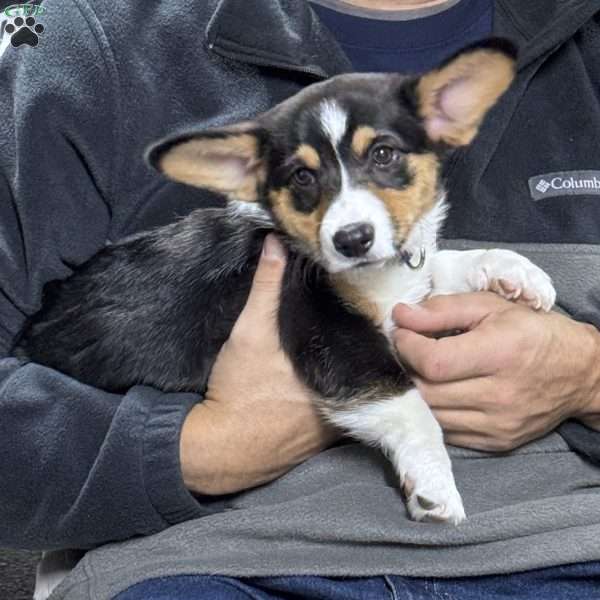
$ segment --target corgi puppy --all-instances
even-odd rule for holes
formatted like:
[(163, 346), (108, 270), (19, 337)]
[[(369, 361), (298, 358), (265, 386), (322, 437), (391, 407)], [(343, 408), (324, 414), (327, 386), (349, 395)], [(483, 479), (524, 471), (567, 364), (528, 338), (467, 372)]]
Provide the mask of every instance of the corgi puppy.
[(417, 78), (393, 74), (349, 74), (314, 84), (253, 120), (218, 129), (193, 132), (158, 143), (148, 153), (149, 162), (172, 180), (221, 193), (228, 201), (224, 208), (198, 209), (176, 223), (145, 232), (103, 249), (65, 281), (48, 284), (42, 309), (31, 321), (19, 343), (18, 356), (53, 367), (83, 382), (117, 393), (141, 383), (170, 392), (204, 390), (215, 358), (246, 301), (265, 235), (274, 229), (290, 250), (277, 318), (281, 344), (302, 380), (318, 393), (317, 407), (325, 418), (359, 440), (380, 447), (393, 464), (412, 518), (458, 523), (466, 517), (439, 426), (396, 355), (391, 339), (393, 306), (399, 302), (414, 304), (432, 295), (491, 289), (511, 297), (519, 295), (536, 309), (550, 310), (556, 296), (549, 277), (525, 258), (507, 250), (437, 251), (436, 240), (445, 215), (442, 169), (452, 149), (470, 144), (489, 110), (509, 87), (515, 74), (515, 52), (508, 42), (494, 39), (464, 49), (440, 67)]

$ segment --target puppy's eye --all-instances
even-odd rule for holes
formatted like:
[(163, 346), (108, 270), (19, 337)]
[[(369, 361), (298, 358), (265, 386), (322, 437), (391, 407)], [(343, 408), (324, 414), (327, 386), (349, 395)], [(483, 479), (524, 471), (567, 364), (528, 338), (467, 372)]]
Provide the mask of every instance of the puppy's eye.
[(391, 146), (385, 145), (379, 145), (374, 148), (371, 154), (373, 162), (378, 166), (384, 167), (389, 165), (396, 159), (397, 155), (396, 151)]
[(292, 175), (292, 181), (298, 185), (304, 187), (306, 187), (314, 184), (316, 180), (314, 173), (310, 170), (306, 168), (298, 168)]

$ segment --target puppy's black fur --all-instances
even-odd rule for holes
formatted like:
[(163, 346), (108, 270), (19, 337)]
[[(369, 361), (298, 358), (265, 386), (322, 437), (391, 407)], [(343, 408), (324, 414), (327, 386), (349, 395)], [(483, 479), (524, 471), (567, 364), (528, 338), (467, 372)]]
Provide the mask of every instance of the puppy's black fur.
[[(35, 316), (24, 333), (17, 350), (18, 355), (59, 370), (85, 383), (114, 392), (123, 392), (137, 384), (150, 385), (165, 391), (203, 391), (216, 355), (227, 338), (247, 299), (267, 228), (264, 223), (243, 217), (227, 208), (197, 210), (181, 221), (142, 234), (105, 248), (65, 281), (51, 283), (46, 287), (43, 308)], [(310, 386), (329, 398), (352, 397), (351, 391), (388, 378), (394, 387), (408, 385), (408, 380), (389, 351), (386, 339), (364, 316), (350, 311), (335, 294), (322, 268), (297, 253), (290, 253), (284, 277), (279, 314), (279, 327), (282, 346), (303, 378)]]

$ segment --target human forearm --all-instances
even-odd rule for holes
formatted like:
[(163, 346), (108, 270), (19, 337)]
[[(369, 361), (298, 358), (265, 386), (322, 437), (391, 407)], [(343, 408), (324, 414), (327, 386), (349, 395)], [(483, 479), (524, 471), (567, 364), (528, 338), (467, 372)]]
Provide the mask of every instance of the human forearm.
[(218, 402), (206, 402), (193, 408), (185, 421), (181, 437), (181, 469), (186, 487), (196, 493), (206, 495), (219, 495), (237, 492), (272, 481), (322, 449), (330, 440), (325, 427), (309, 405), (293, 414), (283, 414), (287, 404), (285, 398), (273, 397), (273, 402), (281, 402), (282, 408), (281, 414), (271, 409), (274, 403), (267, 401), (263, 403), (264, 411), (257, 407), (252, 408), (242, 401), (239, 411), (228, 406), (224, 407)]
[[(178, 429), (190, 405), (198, 399), (194, 395), (175, 394), (167, 395), (148, 388), (135, 388), (122, 397), (85, 386), (50, 369), (34, 364), (21, 365), (16, 359), (0, 359), (0, 435), (3, 450), (0, 454), (0, 546), (37, 549), (84, 547), (159, 531), (172, 523), (205, 514), (205, 510), (186, 490), (179, 474), (177, 449)], [(171, 436), (176, 439), (170, 448)]]

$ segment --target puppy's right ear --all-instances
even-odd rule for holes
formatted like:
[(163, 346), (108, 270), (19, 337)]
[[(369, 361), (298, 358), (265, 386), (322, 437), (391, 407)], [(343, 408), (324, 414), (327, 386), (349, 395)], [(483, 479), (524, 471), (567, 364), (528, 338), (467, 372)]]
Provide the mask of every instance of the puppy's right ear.
[(258, 201), (259, 189), (266, 179), (265, 151), (267, 143), (267, 132), (255, 122), (245, 122), (233, 126), (190, 134), (161, 142), (149, 149), (146, 156), (149, 164), (175, 181), (206, 189), (223, 194), (230, 199), (252, 202)]
[(420, 77), (416, 85), (416, 95), (419, 115), (431, 140), (444, 143), (453, 147), (467, 145), (473, 140), (486, 114), (508, 88), (515, 77), (516, 63), (516, 48), (506, 40), (494, 38), (474, 44), (462, 50), (436, 69)]

